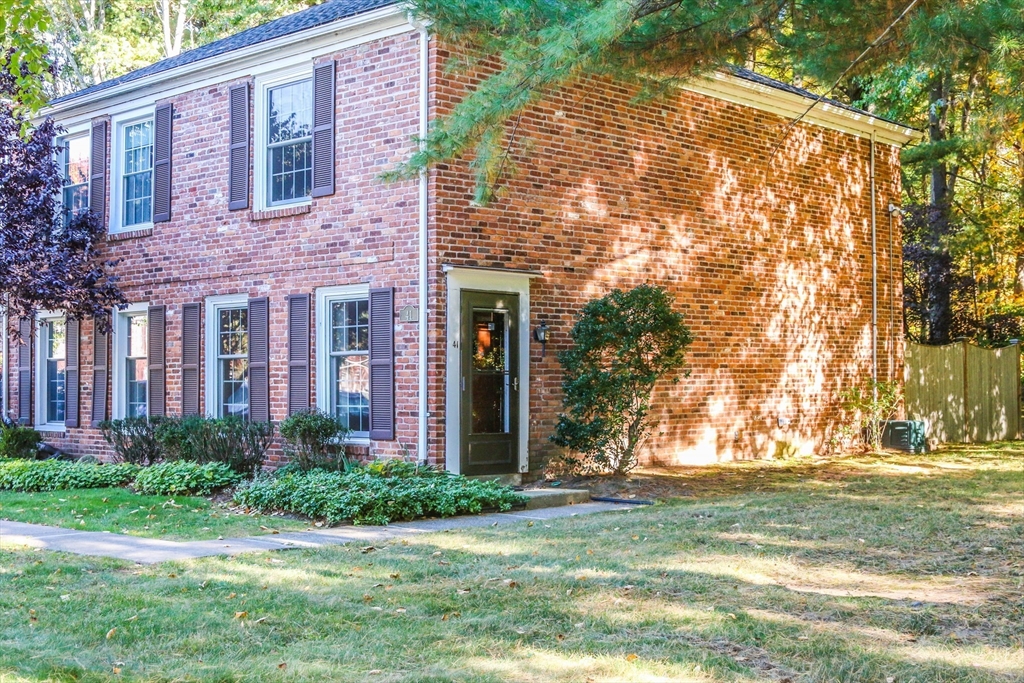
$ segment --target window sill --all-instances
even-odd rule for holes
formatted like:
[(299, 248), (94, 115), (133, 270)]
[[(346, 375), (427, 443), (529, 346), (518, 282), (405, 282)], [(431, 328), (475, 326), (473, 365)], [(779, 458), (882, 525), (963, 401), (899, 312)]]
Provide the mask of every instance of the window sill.
[(36, 425), (33, 428), (42, 434), (53, 434), (64, 435), (68, 429), (64, 424), (58, 423), (48, 423), (50, 424)]
[(256, 222), (297, 215), (305, 214), (311, 212), (312, 202), (289, 206), (258, 211), (250, 211), (250, 221)]
[(117, 232), (109, 232), (107, 235), (107, 242), (113, 242), (137, 238), (151, 236), (153, 233), (153, 229), (151, 226), (133, 230)]

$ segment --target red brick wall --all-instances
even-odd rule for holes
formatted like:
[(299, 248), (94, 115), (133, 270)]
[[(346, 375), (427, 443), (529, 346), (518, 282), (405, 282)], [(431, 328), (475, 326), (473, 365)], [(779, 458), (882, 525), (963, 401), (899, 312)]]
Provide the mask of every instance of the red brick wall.
[[(658, 384), (654, 400), (655, 434), (645, 451), (644, 462), (671, 464), (773, 456), (793, 449), (804, 452), (820, 449), (837, 423), (837, 391), (870, 374), (870, 239), (869, 140), (806, 124), (797, 125), (773, 158), (769, 157), (788, 121), (776, 115), (689, 92), (642, 106), (628, 106), (633, 89), (591, 79), (533, 107), (520, 121), (512, 158), (518, 170), (491, 207), (472, 206), (472, 183), (464, 162), (437, 170), (431, 181), (434, 256), (432, 317), (443, 321), (446, 303), (438, 263), (542, 271), (531, 285), (531, 328), (544, 318), (552, 328), (546, 356), (535, 342), (530, 347), (530, 467), (533, 472), (558, 451), (549, 441), (562, 403), (557, 352), (568, 347), (574, 316), (588, 299), (645, 282), (667, 286), (696, 338), (688, 355), (690, 378)], [(891, 292), (887, 282), (890, 257), (898, 279), (900, 234), (893, 236), (897, 253), (889, 254), (885, 206), (899, 197), (898, 149), (880, 143), (876, 148), (879, 243), (879, 338), (889, 340), (889, 297), (900, 321), (900, 282)], [(449, 111), (466, 78), (435, 83), (434, 104), (438, 112)], [(436, 372), (431, 385), (433, 413), (445, 413), (443, 377)], [(445, 349), (440, 330), (432, 339), (431, 362), (443, 368)], [(889, 377), (886, 345), (879, 344), (880, 377)], [(901, 329), (896, 328), (896, 370), (902, 369)], [(434, 54), (435, 75), (448, 54)], [(435, 439), (443, 435), (443, 422), (433, 424)], [(779, 417), (791, 421), (780, 429)]]
[[(172, 221), (155, 225), (153, 230), (112, 237), (103, 254), (122, 260), (116, 268), (129, 301), (167, 305), (167, 413), (181, 413), (181, 316), (183, 303), (203, 302), (207, 296), (237, 293), (270, 297), (270, 360), (271, 416), (277, 422), (287, 413), (287, 295), (313, 292), (318, 287), (361, 283), (394, 287), (396, 309), (417, 302), (417, 233), (418, 187), (413, 181), (384, 186), (378, 179), (380, 172), (407, 156), (418, 128), (419, 96), (419, 36), (414, 31), (337, 52), (337, 120), (336, 193), (332, 196), (314, 199), (308, 212), (276, 217), (293, 211), (269, 212), (263, 215), (228, 210), (228, 88), (238, 80), (174, 96)], [(401, 455), (404, 443), (415, 453), (417, 332), (415, 323), (398, 324), (396, 316), (396, 441), (373, 443), (374, 455)], [(70, 452), (109, 453), (97, 430), (87, 427), (46, 434), (46, 440)], [(81, 422), (88, 426), (92, 400), (92, 323), (82, 324)], [(10, 406), (18, 406), (17, 377), (10, 376)], [(205, 307), (203, 331), (205, 367)]]

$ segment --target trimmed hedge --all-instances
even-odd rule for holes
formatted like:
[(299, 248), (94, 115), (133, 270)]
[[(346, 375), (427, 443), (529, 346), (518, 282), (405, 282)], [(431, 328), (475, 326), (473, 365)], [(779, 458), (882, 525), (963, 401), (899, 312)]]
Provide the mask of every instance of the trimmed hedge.
[(136, 475), (133, 487), (138, 493), (150, 495), (208, 495), (220, 489), (236, 484), (243, 479), (243, 475), (234, 472), (227, 464), (218, 462), (202, 464), (188, 461), (178, 461), (157, 464), (141, 469)]
[(347, 519), (356, 524), (383, 525), (395, 520), (405, 520), (434, 515), (443, 517), (479, 513), (486, 508), (508, 510), (515, 504), (526, 501), (509, 487), (489, 482), (433, 472), (427, 476), (383, 476), (362, 469), (344, 473), (313, 470), (307, 472), (293, 471), (277, 476), (265, 476), (243, 485), (234, 494), (235, 503), (263, 512), (285, 511), (323, 520), (331, 526)]
[(11, 460), (0, 462), (0, 490), (10, 490), (22, 492), (50, 491), (83, 488), (97, 488), (125, 486), (133, 480), (139, 470), (137, 466), (129, 464), (92, 464), (53, 460), (36, 461), (32, 460)]

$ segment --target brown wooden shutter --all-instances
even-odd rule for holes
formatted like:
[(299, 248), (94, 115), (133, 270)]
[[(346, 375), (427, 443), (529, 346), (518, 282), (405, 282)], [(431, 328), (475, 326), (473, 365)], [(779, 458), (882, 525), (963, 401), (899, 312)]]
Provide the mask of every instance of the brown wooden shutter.
[(100, 422), (106, 419), (107, 411), (108, 374), (109, 334), (99, 329), (99, 321), (95, 320), (94, 325), (92, 400), (91, 411), (91, 427), (98, 427)]
[(249, 412), (250, 420), (257, 422), (270, 422), (268, 365), (269, 355), (269, 301), (267, 296), (248, 300), (248, 342)]
[(106, 193), (107, 141), (108, 122), (103, 120), (93, 122), (91, 136), (89, 205), (90, 211), (96, 215), (102, 225), (106, 225)]
[(310, 406), (310, 294), (298, 294), (288, 296), (288, 416), (301, 412), (309, 410)]
[(170, 103), (160, 105), (155, 108), (154, 119), (153, 206), (153, 223), (171, 221), (171, 172), (173, 109)]
[(66, 324), (66, 354), (65, 377), (65, 427), (79, 427), (80, 349), (80, 321), (76, 319), (67, 319)]
[(395, 403), (394, 399), (393, 288), (374, 288), (369, 291), (369, 325), (370, 399), (370, 439), (389, 440), (394, 439), (394, 423)]
[(311, 197), (331, 196), (335, 191), (335, 62), (332, 60), (313, 67), (313, 97), (314, 95), (312, 142), (313, 183)]
[(33, 318), (21, 318), (19, 322), (18, 367), (18, 390), (19, 404), (18, 423), (24, 425), (31, 424), (32, 396), (32, 354), (34, 323)]
[(148, 313), (148, 416), (164, 416), (166, 412), (166, 333), (165, 327), (166, 315), (166, 309), (165, 305), (149, 306)]
[(249, 91), (249, 83), (234, 86), (229, 89), (230, 122), (229, 159), (229, 210), (247, 209), (249, 205), (249, 163), (250, 157), (249, 140), (250, 136)]
[(201, 327), (201, 306), (197, 302), (183, 305), (182, 322), (182, 414), (186, 416), (199, 414), (200, 345)]

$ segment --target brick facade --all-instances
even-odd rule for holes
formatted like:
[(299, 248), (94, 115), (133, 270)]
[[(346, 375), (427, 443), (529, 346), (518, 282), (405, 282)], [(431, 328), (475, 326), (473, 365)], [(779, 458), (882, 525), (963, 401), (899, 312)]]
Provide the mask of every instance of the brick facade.
[[(648, 282), (666, 285), (675, 295), (696, 339), (689, 354), (690, 378), (656, 388), (657, 434), (647, 448), (647, 462), (667, 464), (761, 457), (820, 448), (835, 424), (837, 391), (870, 373), (871, 274), (869, 140), (810, 124), (798, 124), (769, 163), (769, 156), (788, 120), (765, 111), (686, 91), (667, 101), (631, 107), (632, 90), (597, 81), (581, 84), (531, 109), (519, 123), (519, 137), (530, 140), (529, 153), (516, 149), (517, 173), (491, 207), (474, 206), (471, 177), (463, 163), (439, 167), (429, 175), (428, 336), (428, 442), (431, 461), (445, 462), (446, 290), (442, 265), (538, 271), (531, 285), (530, 327), (546, 319), (552, 330), (545, 356), (537, 344), (530, 344), (529, 468), (533, 477), (556, 451), (548, 441), (560, 406), (558, 351), (566, 348), (573, 317), (585, 301), (611, 289)], [(227, 210), (228, 90), (239, 78), (174, 95), (172, 220), (143, 231), (112, 236), (103, 255), (122, 259), (117, 269), (130, 302), (167, 305), (167, 411), (181, 411), (181, 306), (224, 294), (270, 297), (270, 417), (278, 422), (287, 415), (287, 296), (329, 286), (361, 283), (395, 288), (395, 441), (373, 441), (370, 454), (383, 457), (417, 453), (418, 324), (398, 322), (397, 310), (418, 304), (418, 184), (383, 184), (377, 176), (407, 156), (419, 129), (419, 33), (412, 31), (336, 51), (336, 192), (306, 207), (262, 212)], [(902, 376), (901, 334), (887, 330), (890, 308), (901, 311), (900, 288), (890, 289), (886, 273), (902, 271), (898, 253), (889, 254), (885, 206), (899, 197), (898, 148), (879, 143), (877, 151), (880, 376)], [(90, 427), (93, 325), (85, 320), (81, 340), (81, 427), (46, 435), (47, 440), (70, 452), (108, 453), (97, 430)], [(449, 110), (465, 83), (442, 69), (445, 51), (431, 47), (430, 92), (432, 117)], [(19, 405), (15, 363), (8, 370), (10, 407)], [(316, 386), (314, 333), (311, 379)]]

